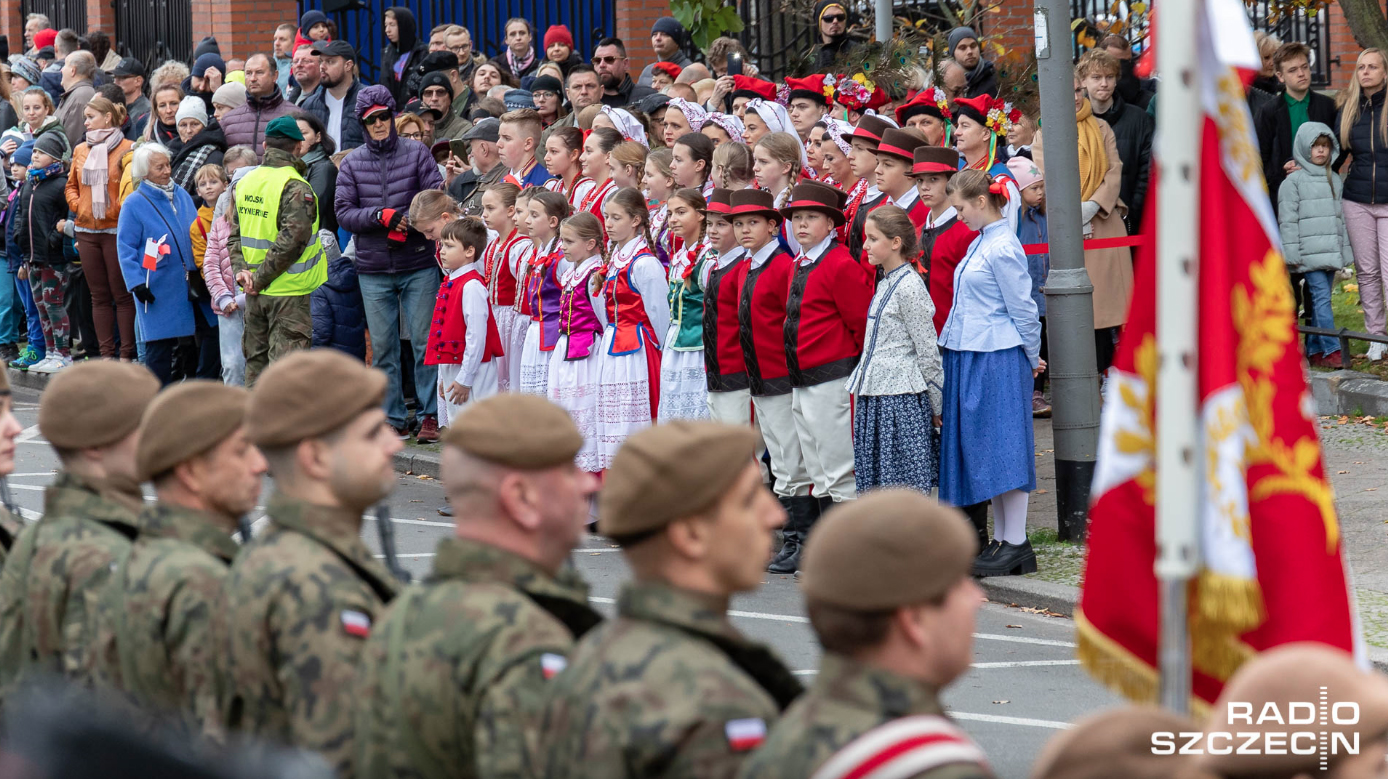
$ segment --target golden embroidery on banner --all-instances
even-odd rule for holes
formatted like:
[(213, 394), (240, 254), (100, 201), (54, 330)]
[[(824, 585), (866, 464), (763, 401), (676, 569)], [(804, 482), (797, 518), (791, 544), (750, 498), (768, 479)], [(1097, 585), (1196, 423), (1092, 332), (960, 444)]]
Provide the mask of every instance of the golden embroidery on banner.
[(1219, 135), (1224, 154), (1233, 164), (1241, 185), (1256, 183), (1263, 191), (1267, 191), (1264, 177), (1260, 150), (1251, 142), (1254, 135), (1250, 126), (1245, 91), (1234, 70), (1226, 68), (1223, 73), (1216, 81), (1216, 99), (1218, 111), (1213, 117), (1219, 129)]
[(1122, 453), (1141, 457), (1145, 464), (1134, 480), (1141, 488), (1144, 501), (1149, 505), (1155, 505), (1155, 397), (1157, 354), (1154, 335), (1146, 334), (1134, 353), (1134, 368), (1147, 390), (1141, 398), (1132, 382), (1123, 382), (1118, 385), (1122, 402), (1136, 413), (1139, 427), (1118, 430), (1115, 437), (1116, 448)]

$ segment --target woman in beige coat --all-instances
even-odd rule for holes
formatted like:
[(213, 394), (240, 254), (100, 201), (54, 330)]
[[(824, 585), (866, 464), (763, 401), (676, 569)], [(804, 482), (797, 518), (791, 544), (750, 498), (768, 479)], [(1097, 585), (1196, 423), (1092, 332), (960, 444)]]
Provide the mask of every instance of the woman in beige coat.
[[(1093, 116), (1089, 101), (1077, 79), (1075, 85), (1076, 118), (1079, 132), (1081, 197), (1085, 240), (1127, 237), (1124, 220), (1128, 208), (1119, 198), (1122, 164), (1118, 154), (1115, 135), (1107, 123)], [(1093, 287), (1094, 325), (1096, 329), (1096, 355), (1100, 372), (1105, 372), (1112, 363), (1119, 331), (1126, 319), (1133, 286), (1133, 273), (1130, 247), (1085, 250), (1085, 267)], [(1032, 146), (1033, 158), (1044, 177), (1045, 168), (1042, 132), (1038, 131)], [(1102, 147), (1103, 154), (1093, 153)]]

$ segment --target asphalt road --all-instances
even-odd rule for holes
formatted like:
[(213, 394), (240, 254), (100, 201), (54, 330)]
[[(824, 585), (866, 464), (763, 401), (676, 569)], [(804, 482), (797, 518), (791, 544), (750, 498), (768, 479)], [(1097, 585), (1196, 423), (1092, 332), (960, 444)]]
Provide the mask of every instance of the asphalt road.
[[(1120, 701), (1090, 679), (1074, 659), (1073, 621), (1065, 618), (1049, 617), (989, 603), (979, 613), (975, 636), (975, 663), (971, 672), (951, 686), (944, 695), (947, 708), (987, 751), (1001, 779), (1022, 779), (1046, 740), (1077, 719)], [(820, 654), (804, 614), (803, 604), (792, 577), (770, 575), (761, 590), (734, 599), (733, 621), (746, 634), (770, 644), (807, 684), (812, 682)], [(431, 479), (401, 475), (390, 501), (402, 563), (419, 579), (428, 571), (436, 542), (451, 532), (451, 523), (435, 512), (443, 500), (441, 485)], [(16, 414), (25, 429), (18, 446), (16, 473), (8, 479), (12, 496), (27, 518), (36, 518), (42, 507), (43, 487), (52, 481), (57, 459), (37, 431), (37, 391), (16, 388)], [(609, 615), (621, 584), (629, 575), (619, 552), (605, 540), (594, 536), (574, 554), (574, 561), (590, 583), (593, 601)], [(374, 519), (364, 523), (363, 532), (368, 544), (379, 551)]]

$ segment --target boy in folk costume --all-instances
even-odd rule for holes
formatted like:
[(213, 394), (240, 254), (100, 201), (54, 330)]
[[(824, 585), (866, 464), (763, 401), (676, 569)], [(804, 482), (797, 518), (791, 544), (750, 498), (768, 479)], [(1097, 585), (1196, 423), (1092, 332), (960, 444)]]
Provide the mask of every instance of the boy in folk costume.
[[(862, 352), (868, 308), (873, 295), (873, 279), (836, 239), (835, 230), (843, 221), (844, 193), (819, 182), (803, 182), (795, 187), (790, 202), (781, 210), (802, 248), (791, 275), (784, 328), (786, 360), (792, 387), (792, 417), (806, 468), (812, 480), (820, 514), (833, 504), (851, 500), (856, 496), (853, 462), (852, 415), (847, 380)], [(800, 522), (810, 514), (787, 521), (783, 550), (767, 569), (774, 573), (793, 573), (799, 565), (800, 547), (813, 525)]]
[(731, 190), (715, 188), (708, 203), (708, 229), (710, 245), (717, 253), (716, 260), (705, 264), (701, 285), (705, 292), (702, 322), (705, 367), (710, 415), (716, 421), (737, 425), (751, 424), (751, 398), (739, 327), (739, 302), (746, 273), (747, 251), (741, 247), (731, 221)]
[(927, 285), (935, 308), (934, 323), (937, 336), (947, 319), (953, 300), (954, 271), (978, 233), (972, 230), (960, 219), (946, 192), (949, 179), (958, 172), (958, 154), (948, 147), (922, 146), (915, 149), (912, 172), (920, 198), (919, 202), (929, 209), (926, 223), (921, 229), (920, 244)]
[(888, 197), (881, 205), (895, 205), (904, 209), (918, 230), (925, 226), (930, 210), (921, 202), (912, 173), (915, 149), (928, 145), (922, 133), (915, 130), (891, 128), (884, 131), (876, 152), (878, 161), (876, 172), (877, 187)]
[(502, 180), (523, 189), (530, 186), (543, 186), (552, 176), (537, 159), (542, 129), (542, 122), (538, 113), (533, 109), (518, 109), (501, 115), (498, 134), (497, 151), (500, 160), (509, 170)]
[(446, 428), (466, 405), (497, 393), (497, 358), (504, 352), (488, 300), (488, 291), (477, 261), (485, 248), (487, 233), (485, 226), (476, 217), (453, 221), (443, 229), (441, 236), (441, 256), (447, 276), (440, 286), (425, 352), (425, 365), (438, 365), (439, 423)]
[(868, 115), (860, 119), (853, 133), (847, 137), (851, 146), (850, 163), (854, 174), (868, 183), (867, 187), (851, 195), (844, 209), (849, 225), (848, 250), (853, 257), (862, 257), (863, 238), (867, 214), (886, 200), (886, 196), (876, 185), (877, 150), (882, 140), (882, 134), (893, 126), (879, 116)]

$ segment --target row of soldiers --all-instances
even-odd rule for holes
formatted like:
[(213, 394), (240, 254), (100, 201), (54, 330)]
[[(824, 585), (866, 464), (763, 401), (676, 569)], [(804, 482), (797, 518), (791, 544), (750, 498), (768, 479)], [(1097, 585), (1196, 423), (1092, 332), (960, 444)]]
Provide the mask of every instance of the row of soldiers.
[[(804, 551), (802, 589), (825, 658), (809, 691), (768, 649), (740, 634), (728, 620), (729, 599), (759, 586), (785, 513), (761, 481), (753, 433), (713, 422), (675, 422), (640, 431), (622, 447), (602, 485), (573, 464), (584, 439), (565, 411), (534, 395), (502, 395), (477, 403), (451, 427), (443, 446), (441, 479), (456, 517), (455, 534), (439, 542), (432, 571), (421, 584), (404, 588), (360, 540), (364, 513), (394, 486), (392, 457), (400, 446), (381, 412), (385, 375), (330, 350), (299, 352), (269, 366), (253, 391), (193, 381), (162, 391), (147, 370), (114, 361), (79, 365), (55, 377), (42, 398), (38, 429), (57, 452), (63, 469), (46, 495), (44, 516), (18, 533), (0, 575), (0, 689), (9, 704), (28, 681), (51, 674), (97, 691), (144, 727), (172, 729), (216, 752), (236, 732), (317, 752), (341, 777), (661, 777), (777, 779), (864, 777), (963, 779), (994, 776), (984, 753), (942, 710), (938, 692), (969, 669), (980, 590), (969, 575), (977, 541), (962, 516), (913, 491), (883, 490), (833, 510), (816, 529)], [(1196, 724), (1149, 708), (1099, 716), (1054, 741), (1036, 766), (1041, 777), (1170, 776), (1192, 767), (1180, 756), (1154, 756), (1149, 743), (1154, 730), (1199, 731)], [(1337, 699), (1365, 700), (1360, 730), (1381, 756), (1388, 747), (1388, 684), (1323, 648), (1293, 647), (1229, 685), (1246, 699), (1329, 682)], [(632, 571), (611, 621), (594, 612), (569, 558), (580, 543), (595, 495), (601, 532), (619, 545)], [(276, 482), (263, 527), (239, 549), (231, 534), (255, 506), (267, 469)], [(1257, 764), (1256, 776), (1292, 776), (1304, 768), (1285, 759)], [(1206, 763), (1207, 776), (1249, 774)], [(151, 482), (158, 500), (146, 506), (140, 492)]]

